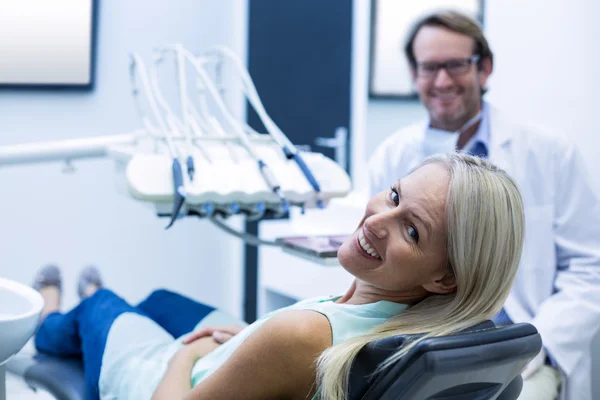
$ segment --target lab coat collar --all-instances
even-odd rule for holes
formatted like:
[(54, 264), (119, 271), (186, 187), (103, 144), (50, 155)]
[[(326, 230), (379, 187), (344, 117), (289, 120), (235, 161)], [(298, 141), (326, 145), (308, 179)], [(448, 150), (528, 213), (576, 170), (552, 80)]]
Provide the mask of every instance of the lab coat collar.
[(507, 119), (501, 115), (501, 113), (492, 105), (486, 102), (488, 109), (489, 122), (490, 148), (494, 148), (494, 149), (507, 146), (512, 141), (515, 130)]
[[(481, 140), (486, 146), (489, 152), (499, 148), (507, 146), (512, 140), (515, 129), (507, 119), (494, 106), (489, 103), (484, 101), (482, 104), (482, 118), (481, 123), (487, 125), (477, 130), (477, 140)], [(426, 135), (431, 131), (438, 131), (434, 129), (430, 129), (430, 119), (428, 118), (420, 123), (421, 127), (417, 129)], [(453, 135), (458, 139), (458, 133), (445, 132), (446, 134)]]
[(490, 144), (489, 131), (490, 122), (489, 117), (489, 106), (486, 102), (482, 102), (481, 111), (481, 116), (479, 126), (474, 136), (469, 139), (467, 143), (463, 146), (462, 150), (473, 154), (473, 150), (478, 143), (482, 143), (485, 148), (487, 153), (489, 153)]

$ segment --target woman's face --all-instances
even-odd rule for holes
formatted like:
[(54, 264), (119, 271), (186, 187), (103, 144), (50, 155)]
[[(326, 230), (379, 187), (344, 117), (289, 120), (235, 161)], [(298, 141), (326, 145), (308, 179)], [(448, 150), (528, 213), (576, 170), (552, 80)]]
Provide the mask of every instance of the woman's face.
[(338, 253), (338, 258), (342, 266), (361, 281), (384, 293), (423, 297), (432, 292), (447, 293), (455, 289), (454, 278), (447, 268), (446, 233), (446, 200), (450, 177), (446, 168), (439, 164), (429, 164), (418, 169), (394, 184), (391, 189), (380, 193), (369, 201), (364, 217), (354, 234), (343, 243)]

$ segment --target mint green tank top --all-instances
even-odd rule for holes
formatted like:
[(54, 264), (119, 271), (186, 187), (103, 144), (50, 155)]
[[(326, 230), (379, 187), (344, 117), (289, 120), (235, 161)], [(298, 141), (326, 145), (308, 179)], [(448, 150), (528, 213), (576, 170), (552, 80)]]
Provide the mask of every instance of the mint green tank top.
[(350, 338), (363, 335), (376, 326), (383, 323), (389, 318), (399, 313), (406, 308), (406, 305), (387, 301), (381, 301), (374, 303), (360, 305), (342, 304), (334, 303), (340, 296), (330, 297), (313, 298), (301, 301), (293, 305), (267, 314), (252, 324), (221, 346), (196, 362), (192, 370), (192, 383), (194, 387), (208, 377), (230, 357), (233, 353), (249, 336), (273, 316), (283, 311), (298, 310), (311, 310), (323, 314), (329, 321), (332, 330), (333, 346)]

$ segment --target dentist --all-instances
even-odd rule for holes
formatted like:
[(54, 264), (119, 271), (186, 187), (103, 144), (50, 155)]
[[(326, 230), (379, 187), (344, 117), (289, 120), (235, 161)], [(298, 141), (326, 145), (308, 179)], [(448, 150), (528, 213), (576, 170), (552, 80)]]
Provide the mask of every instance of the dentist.
[(505, 170), (516, 180), (524, 199), (526, 222), (525, 246), (517, 278), (503, 309), (495, 319), (496, 324), (532, 322), (542, 334), (545, 349), (523, 370), (524, 384), (520, 399), (553, 400), (559, 393), (571, 400), (591, 400), (591, 341), (600, 329), (600, 202), (590, 187), (580, 156), (571, 142), (514, 122), (482, 99), (487, 81), (493, 69), (493, 56), (482, 30), (471, 18), (453, 11), (441, 11), (425, 17), (417, 22), (410, 33), (404, 50), (410, 65), (414, 83), (421, 101), (428, 110), (429, 119), (400, 130), (385, 140), (374, 153), (369, 163), (372, 194), (384, 190), (393, 177), (405, 175), (429, 155), (460, 150), (486, 158)]

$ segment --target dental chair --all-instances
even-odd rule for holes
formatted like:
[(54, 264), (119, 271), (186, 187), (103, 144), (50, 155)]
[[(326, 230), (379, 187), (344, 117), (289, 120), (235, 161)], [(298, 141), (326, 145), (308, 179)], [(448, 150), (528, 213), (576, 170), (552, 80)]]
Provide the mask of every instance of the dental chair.
[(409, 337), (401, 335), (373, 342), (360, 351), (351, 368), (350, 379), (349, 400), (389, 400), (393, 399), (412, 400), (516, 400), (522, 390), (522, 379), (520, 373), (529, 361), (538, 354), (542, 346), (541, 337), (533, 325), (523, 323), (496, 328), (492, 321), (486, 321), (454, 335), (425, 339), (418, 343), (405, 355), (390, 367), (381, 371), (377, 371), (377, 366), (404, 345)]
[[(515, 400), (521, 391), (522, 383), (520, 372), (531, 359), (540, 351), (542, 344), (541, 337), (531, 324), (518, 324), (497, 328), (490, 320), (454, 335), (425, 339), (412, 348), (408, 353), (392, 366), (380, 372), (376, 371), (378, 365), (406, 343), (409, 337), (401, 335), (374, 342), (361, 350), (352, 366), (350, 380), (349, 400)], [(62, 359), (39, 354), (34, 356), (16, 355), (7, 365), (8, 370), (22, 377), (33, 390), (44, 389), (59, 400), (84, 400), (84, 377), (81, 361), (76, 359)]]

